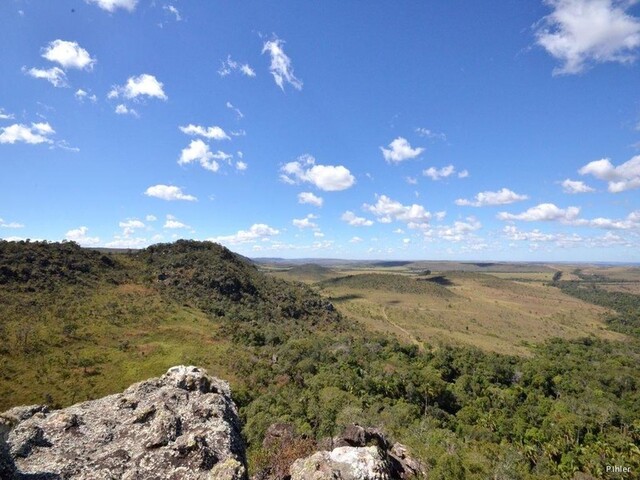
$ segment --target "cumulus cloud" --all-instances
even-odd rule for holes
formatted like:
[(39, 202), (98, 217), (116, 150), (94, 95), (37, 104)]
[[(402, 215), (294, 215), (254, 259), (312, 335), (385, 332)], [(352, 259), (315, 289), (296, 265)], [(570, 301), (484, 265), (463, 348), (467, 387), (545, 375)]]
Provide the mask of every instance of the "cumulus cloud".
[(60, 64), (65, 70), (69, 68), (91, 70), (96, 63), (96, 59), (91, 57), (87, 50), (79, 46), (77, 42), (66, 41), (58, 39), (49, 43), (43, 52), (42, 57), (48, 60)]
[(74, 94), (74, 95), (78, 101), (82, 102), (86, 99), (90, 100), (93, 103), (97, 102), (97, 97), (95, 94), (89, 95), (90, 94), (86, 91), (82, 89), (78, 89)]
[(309, 204), (320, 208), (323, 204), (323, 198), (315, 195), (311, 192), (302, 192), (297, 195), (298, 203), (303, 204)]
[(601, 180), (608, 182), (608, 190), (613, 193), (617, 193), (633, 189), (640, 188), (640, 155), (637, 155), (628, 161), (618, 166), (614, 166), (608, 158), (590, 162), (579, 170), (580, 175), (591, 175)]
[(574, 74), (582, 72), (589, 64), (608, 62), (630, 63), (636, 59), (635, 51), (640, 45), (640, 19), (628, 14), (627, 10), (635, 4), (636, 0), (545, 0), (546, 4), (551, 7), (552, 12), (539, 23), (536, 33), (537, 43), (563, 64), (553, 70), (553, 74)]
[(305, 228), (317, 229), (318, 225), (312, 221), (318, 217), (312, 214), (308, 214), (307, 216), (301, 219), (293, 219), (292, 224), (300, 229), (307, 229)]
[(64, 238), (67, 240), (73, 241), (83, 246), (92, 246), (96, 245), (100, 243), (99, 237), (90, 237), (88, 234), (88, 227), (82, 226), (75, 229), (70, 230), (66, 233)]
[(190, 228), (189, 226), (178, 220), (175, 216), (169, 214), (167, 215), (166, 216), (166, 220), (164, 225), (163, 226), (164, 229), (181, 229)]
[(365, 226), (372, 226), (374, 222), (370, 220), (363, 217), (359, 217), (351, 211), (346, 211), (342, 214), (341, 219), (349, 224), (349, 225), (358, 227)]
[(336, 166), (328, 165), (316, 165), (313, 157), (309, 155), (303, 155), (295, 161), (285, 164), (281, 169), (281, 173), (280, 177), (285, 183), (294, 184), (302, 182), (308, 182), (325, 191), (338, 191), (347, 189), (355, 184), (355, 178), (346, 167), (340, 165)]
[(119, 222), (119, 227), (123, 229), (123, 236), (128, 237), (133, 234), (135, 230), (145, 228), (145, 224), (139, 220), (135, 219), (127, 219), (129, 220)]
[(543, 203), (531, 208), (519, 214), (513, 214), (505, 212), (500, 212), (497, 217), (502, 220), (538, 221), (558, 221), (566, 223), (576, 220), (580, 212), (580, 208), (572, 206), (565, 209), (562, 209), (551, 203)]
[(157, 98), (165, 101), (168, 98), (163, 89), (163, 83), (157, 80), (155, 76), (146, 73), (135, 77), (129, 77), (125, 85), (121, 86), (114, 86), (108, 94), (108, 98), (118, 98), (122, 96), (128, 99), (136, 99), (140, 97)]
[(30, 127), (23, 124), (14, 124), (7, 127), (0, 127), (0, 144), (12, 144), (17, 143), (38, 144), (45, 143), (52, 144), (53, 142), (49, 137), (55, 133), (55, 132), (49, 123), (43, 122), (39, 123), (32, 123)]
[(431, 217), (431, 213), (426, 210), (423, 206), (417, 204), (407, 205), (403, 205), (399, 202), (392, 199), (385, 195), (377, 196), (377, 201), (374, 205), (364, 204), (363, 208), (376, 216), (379, 222), (384, 223), (389, 223), (393, 221), (400, 221), (408, 223), (421, 223), (428, 222)]
[(242, 64), (236, 61), (232, 60), (231, 55), (228, 55), (227, 59), (221, 62), (221, 66), (217, 73), (222, 77), (227, 76), (234, 72), (238, 72), (245, 76), (250, 77), (255, 77), (256, 75), (255, 71), (250, 65), (246, 63)]
[(157, 218), (156, 216), (152, 214), (147, 214), (145, 218), (146, 221), (152, 222), (157, 220)]
[(451, 225), (438, 227), (435, 234), (441, 239), (452, 242), (460, 242), (468, 239), (474, 231), (481, 229), (481, 223), (474, 217), (468, 217), (463, 221), (456, 221)]
[(123, 104), (118, 104), (114, 110), (116, 114), (121, 115), (130, 115), (135, 117), (139, 116), (138, 112), (134, 109), (130, 108)]
[(46, 80), (56, 87), (67, 87), (68, 85), (65, 72), (61, 68), (57, 67), (52, 67), (48, 69), (29, 68), (29, 69), (23, 68), (23, 71), (32, 77), (38, 79), (42, 79)]
[(285, 42), (277, 38), (273, 40), (265, 42), (261, 54), (268, 53), (271, 59), (270, 67), (270, 71), (277, 85), (283, 90), (285, 82), (289, 84), (297, 90), (301, 90), (303, 85), (302, 81), (295, 77), (291, 60), (284, 52), (283, 47)]
[(198, 199), (196, 197), (183, 193), (181, 188), (174, 186), (159, 184), (154, 186), (149, 187), (144, 193), (145, 195), (169, 201), (181, 200), (186, 201), (195, 201)]
[(579, 225), (587, 225), (591, 227), (612, 230), (623, 230), (640, 229), (640, 209), (632, 212), (624, 219), (613, 219), (601, 217), (589, 220), (583, 220), (579, 222)]
[(24, 227), (24, 224), (22, 224), (15, 222), (7, 222), (1, 218), (0, 219), (0, 228), (18, 229)]
[(4, 109), (0, 107), (0, 120), (10, 120), (15, 118), (15, 116), (13, 114), (7, 113)]
[(363, 242), (363, 239), (357, 236), (353, 236), (349, 241), (349, 243), (353, 243), (355, 244)]
[(399, 163), (406, 160), (415, 158), (421, 154), (425, 149), (421, 147), (416, 148), (412, 148), (408, 141), (402, 137), (398, 137), (389, 144), (389, 148), (380, 147), (385, 160), (390, 163)]
[(279, 234), (279, 230), (273, 228), (266, 224), (254, 224), (247, 230), (239, 230), (236, 234), (224, 236), (220, 236), (207, 239), (211, 241), (228, 245), (233, 245), (254, 242), (264, 239), (268, 239)]
[(222, 128), (218, 126), (214, 126), (206, 127), (190, 124), (186, 126), (179, 126), (179, 129), (184, 133), (188, 135), (195, 136), (200, 136), (208, 139), (219, 140), (226, 140), (231, 139)]
[(528, 199), (527, 195), (518, 194), (506, 188), (503, 188), (497, 192), (487, 191), (481, 192), (475, 195), (475, 200), (462, 199), (458, 199), (455, 201), (456, 205), (479, 207), (501, 205), (509, 204)]
[(102, 9), (109, 12), (113, 12), (118, 9), (122, 9), (127, 10), (131, 13), (135, 8), (139, 0), (84, 0), (88, 3), (91, 3), (96, 5)]
[[(422, 171), (423, 175), (428, 177), (435, 181), (445, 178), (449, 177), (455, 173), (455, 168), (453, 165), (450, 165), (437, 169), (434, 166)], [(464, 177), (468, 176), (468, 172), (464, 171), (465, 174), (462, 176)]]
[(568, 179), (565, 179), (561, 184), (564, 192), (569, 194), (586, 193), (593, 192), (596, 190), (581, 181), (576, 181)]
[(183, 165), (195, 162), (200, 163), (201, 166), (206, 169), (213, 172), (217, 172), (220, 168), (218, 160), (227, 161), (232, 158), (232, 156), (221, 151), (217, 151), (216, 153), (211, 152), (209, 146), (201, 140), (192, 140), (189, 146), (182, 150), (178, 163), (178, 164)]
[(243, 171), (247, 170), (248, 166), (248, 165), (246, 162), (242, 161), (237, 161), (235, 164), (236, 169), (239, 171)]

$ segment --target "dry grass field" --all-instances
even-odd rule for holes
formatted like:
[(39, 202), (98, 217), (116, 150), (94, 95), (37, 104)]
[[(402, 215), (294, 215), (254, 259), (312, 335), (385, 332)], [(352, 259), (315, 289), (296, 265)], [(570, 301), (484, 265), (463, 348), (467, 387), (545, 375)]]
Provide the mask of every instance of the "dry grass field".
[[(592, 335), (611, 340), (625, 340), (624, 335), (608, 330), (604, 321), (609, 310), (577, 299), (550, 285), (554, 272), (561, 271), (563, 280), (581, 280), (574, 265), (541, 265), (530, 268), (513, 268), (510, 272), (506, 265), (501, 264), (497, 272), (460, 271), (463, 264), (451, 264), (451, 270), (433, 272), (428, 276), (416, 275), (415, 265), (384, 267), (369, 266), (362, 268), (351, 266), (323, 270), (322, 281), (314, 281), (308, 274), (309, 268), (278, 271), (276, 275), (284, 278), (314, 283), (321, 293), (329, 298), (344, 315), (359, 322), (368, 329), (395, 334), (402, 339), (422, 346), (426, 344), (457, 343), (472, 345), (487, 351), (528, 356), (531, 352), (530, 347), (552, 337), (571, 339)], [(582, 269), (580, 275), (605, 275), (620, 282), (603, 282), (602, 288), (613, 289), (635, 293), (640, 292), (640, 282), (632, 281), (640, 276), (640, 269), (617, 267), (606, 268), (590, 267)], [(333, 270), (333, 279), (325, 279)]]

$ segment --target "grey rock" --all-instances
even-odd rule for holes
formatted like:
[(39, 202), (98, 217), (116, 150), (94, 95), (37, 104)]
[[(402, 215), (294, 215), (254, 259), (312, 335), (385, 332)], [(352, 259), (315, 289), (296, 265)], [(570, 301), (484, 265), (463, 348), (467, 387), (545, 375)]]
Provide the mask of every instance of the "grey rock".
[(361, 447), (352, 447), (346, 446), (336, 448), (331, 451), (325, 451), (317, 452), (307, 458), (296, 460), (290, 468), (291, 480), (390, 480), (394, 477), (390, 476), (391, 467), (385, 457), (384, 453), (377, 446)]
[(179, 366), (169, 369), (165, 375), (133, 385), (121, 393), (82, 403), (61, 410), (51, 411), (42, 406), (19, 407), (0, 414), (0, 478), (6, 479), (133, 480), (157, 479), (178, 480), (246, 480), (246, 459), (237, 412), (227, 383), (211, 376), (203, 369), (191, 366)]

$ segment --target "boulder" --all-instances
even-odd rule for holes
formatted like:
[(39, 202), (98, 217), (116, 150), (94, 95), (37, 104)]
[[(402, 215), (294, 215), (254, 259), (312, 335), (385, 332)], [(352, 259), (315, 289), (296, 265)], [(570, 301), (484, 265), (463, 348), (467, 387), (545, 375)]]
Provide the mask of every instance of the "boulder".
[(319, 480), (401, 480), (425, 477), (425, 468), (421, 463), (411, 457), (406, 447), (399, 443), (391, 445), (381, 430), (374, 428), (368, 428), (355, 424), (346, 426), (341, 434), (333, 438), (323, 440), (319, 446), (324, 449), (306, 458), (296, 460), (290, 467), (291, 480), (300, 480), (304, 479)]
[(296, 460), (290, 468), (291, 480), (391, 480), (390, 472), (391, 468), (386, 459), (383, 452), (376, 446), (364, 447), (346, 447), (336, 447), (331, 451), (325, 451), (317, 452), (307, 458)]
[(13, 478), (93, 480), (121, 479), (126, 480), (164, 479), (171, 480), (246, 480), (246, 460), (237, 411), (227, 383), (211, 376), (203, 369), (191, 366), (178, 366), (169, 369), (165, 375), (132, 385), (122, 393), (74, 405), (65, 409), (50, 411), (43, 406), (19, 407), (0, 414), (0, 473), (2, 478)]

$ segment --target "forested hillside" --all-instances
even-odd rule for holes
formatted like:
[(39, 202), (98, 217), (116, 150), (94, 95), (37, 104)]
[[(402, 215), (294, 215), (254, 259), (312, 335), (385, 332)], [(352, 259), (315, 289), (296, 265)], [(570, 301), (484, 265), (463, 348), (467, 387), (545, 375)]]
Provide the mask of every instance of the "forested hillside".
[[(379, 427), (394, 439), (407, 444), (428, 467), (430, 479), (621, 478), (606, 472), (606, 465), (624, 465), (640, 472), (640, 343), (631, 335), (621, 343), (588, 337), (572, 341), (556, 339), (533, 347), (532, 357), (511, 357), (453, 345), (406, 345), (391, 336), (370, 332), (344, 319), (336, 308), (308, 287), (264, 276), (247, 260), (218, 245), (206, 242), (183, 241), (153, 246), (132, 254), (105, 254), (81, 248), (72, 243), (0, 242), (0, 410), (21, 404), (44, 402), (60, 406), (120, 390), (134, 381), (161, 374), (169, 366), (181, 363), (197, 364), (231, 382), (235, 401), (239, 404), (253, 472), (258, 472), (276, 459), (306, 454), (316, 441), (337, 434), (342, 427), (352, 422)], [(297, 437), (276, 452), (261, 446), (267, 427), (278, 420), (296, 425)], [(366, 277), (365, 281), (384, 281), (384, 277)], [(428, 285), (425, 296), (437, 285)]]

